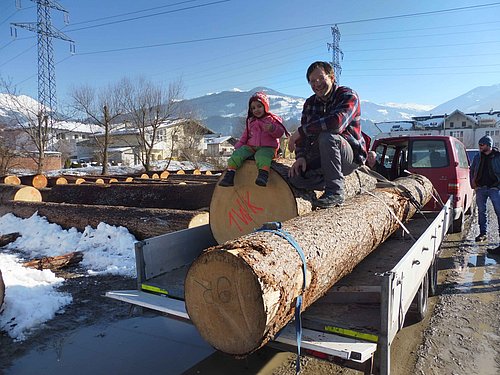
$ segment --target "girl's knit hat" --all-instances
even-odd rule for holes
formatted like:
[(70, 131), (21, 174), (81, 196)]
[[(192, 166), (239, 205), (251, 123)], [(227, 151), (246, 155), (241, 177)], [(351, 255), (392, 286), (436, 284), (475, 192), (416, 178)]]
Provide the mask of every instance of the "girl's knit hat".
[[(253, 101), (257, 101), (261, 103), (264, 107), (265, 113), (269, 113), (269, 100), (267, 96), (264, 92), (256, 92), (256, 93), (252, 95), (252, 96), (249, 100), (249, 107)], [(249, 116), (251, 116), (251, 114), (250, 107), (249, 110)]]

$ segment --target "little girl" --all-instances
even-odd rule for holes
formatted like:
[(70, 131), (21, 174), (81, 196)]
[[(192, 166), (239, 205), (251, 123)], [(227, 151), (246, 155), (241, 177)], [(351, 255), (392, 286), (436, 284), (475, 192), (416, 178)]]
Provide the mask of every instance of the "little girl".
[(236, 171), (243, 163), (247, 159), (253, 155), (255, 159), (259, 172), (255, 183), (260, 186), (266, 186), (267, 184), (271, 163), (279, 148), (279, 140), (285, 133), (287, 137), (289, 134), (284, 126), (280, 117), (270, 112), (269, 111), (269, 102), (267, 96), (264, 92), (257, 92), (249, 99), (249, 107), (245, 130), (240, 140), (235, 146), (235, 150), (228, 161), (228, 166), (224, 178), (219, 182), (219, 186), (234, 186), (234, 178)]

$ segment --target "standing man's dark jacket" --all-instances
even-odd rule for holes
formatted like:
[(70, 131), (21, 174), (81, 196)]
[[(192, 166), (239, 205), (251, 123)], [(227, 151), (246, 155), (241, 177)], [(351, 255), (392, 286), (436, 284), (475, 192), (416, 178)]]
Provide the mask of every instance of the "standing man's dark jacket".
[(485, 181), (484, 177), (484, 167), (487, 167), (489, 170), (489, 174), (496, 177), (496, 181), (493, 181), (490, 187), (500, 187), (500, 151), (496, 148), (492, 148), (492, 152), (488, 155), (480, 153), (475, 156), (471, 165), (470, 170), (470, 179), (471, 187), (474, 188), (481, 187), (482, 184), (481, 181)]

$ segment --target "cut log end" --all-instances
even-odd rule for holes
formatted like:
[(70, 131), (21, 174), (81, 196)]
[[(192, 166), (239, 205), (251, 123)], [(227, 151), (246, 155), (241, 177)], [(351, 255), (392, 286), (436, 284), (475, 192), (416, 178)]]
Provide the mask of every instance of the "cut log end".
[(42, 196), (39, 190), (35, 188), (30, 186), (16, 185), (12, 185), (0, 184), (0, 203), (11, 201), (42, 202)]
[(35, 175), (32, 180), (32, 184), (35, 188), (39, 189), (47, 187), (48, 183), (48, 180), (46, 176), (44, 175), (38, 174), (40, 175)]
[(236, 173), (233, 187), (222, 187), (217, 185), (213, 193), (210, 205), (210, 226), (215, 239), (219, 244), (252, 232), (266, 222), (275, 221), (285, 221), (297, 216), (298, 212), (296, 199), (287, 182), (275, 171), (271, 169), (267, 186), (262, 187), (255, 184), (258, 171), (254, 161), (246, 161)]
[(203, 212), (193, 217), (190, 221), (188, 225), (188, 228), (191, 228), (201, 226), (207, 224), (209, 224), (209, 212)]
[(57, 179), (55, 183), (57, 185), (64, 185), (68, 184), (68, 182), (66, 178), (64, 177), (61, 177), (57, 178)]
[(266, 326), (266, 316), (261, 289), (258, 280), (251, 267), (239, 258), (227, 251), (216, 250), (204, 253), (189, 271), (186, 278), (185, 289), (186, 307), (190, 317), (202, 336), (216, 348), (228, 354), (239, 355), (250, 353), (261, 346)]
[(10, 185), (20, 185), (21, 183), (20, 178), (14, 175), (10, 175), (3, 178), (3, 183)]

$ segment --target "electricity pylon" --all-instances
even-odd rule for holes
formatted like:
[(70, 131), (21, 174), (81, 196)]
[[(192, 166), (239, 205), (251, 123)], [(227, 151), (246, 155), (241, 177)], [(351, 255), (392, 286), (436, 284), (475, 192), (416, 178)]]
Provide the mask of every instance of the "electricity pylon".
[(335, 75), (337, 84), (339, 83), (342, 70), (340, 62), (341, 58), (342, 60), (344, 55), (340, 47), (340, 38), (341, 34), (336, 24), (335, 26), (331, 28), (332, 35), (333, 41), (332, 43), (327, 43), (328, 50), (332, 50), (332, 63), (334, 70)]
[[(11, 23), (11, 27), (14, 27), (14, 33), (17, 37), (17, 28), (24, 28), (37, 34), (38, 62), (38, 86), (39, 120), (52, 123), (52, 118), (57, 106), (56, 91), (55, 68), (52, 42), (52, 38), (58, 38), (70, 42), (70, 52), (74, 53), (74, 41), (70, 38), (52, 26), (50, 10), (55, 9), (64, 12), (64, 18), (66, 25), (68, 22), (68, 12), (60, 5), (56, 1), (50, 0), (30, 0), (37, 4), (37, 22), (17, 23)], [(16, 1), (16, 5), (20, 6), (20, 1)]]

